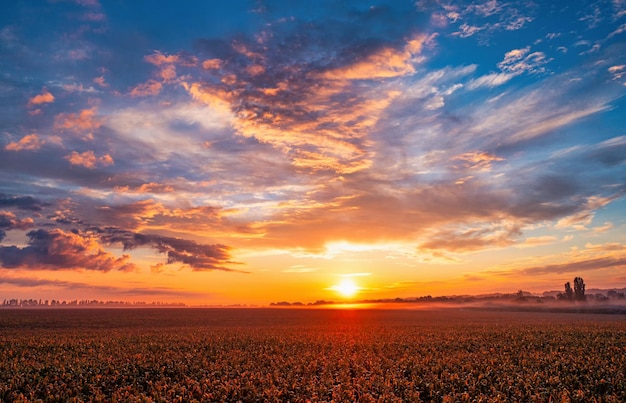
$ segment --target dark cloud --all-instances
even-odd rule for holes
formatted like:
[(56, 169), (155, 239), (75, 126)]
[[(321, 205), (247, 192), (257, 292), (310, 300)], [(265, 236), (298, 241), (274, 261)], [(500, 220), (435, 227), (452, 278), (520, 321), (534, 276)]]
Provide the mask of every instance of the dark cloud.
[(134, 270), (136, 266), (129, 261), (129, 255), (124, 255), (118, 258), (102, 249), (94, 238), (85, 234), (81, 234), (77, 231), (71, 232), (65, 232), (59, 229), (46, 230), (41, 229), (28, 232), (28, 247), (8, 246), (0, 247), (0, 261), (5, 268), (28, 268), (35, 269), (68, 270), (82, 269), (106, 272), (113, 270), (124, 271)]
[(95, 229), (103, 243), (110, 244), (121, 244), (125, 250), (130, 250), (144, 246), (148, 246), (156, 250), (160, 253), (166, 254), (168, 259), (168, 264), (179, 262), (191, 266), (193, 270), (203, 271), (204, 270), (213, 270), (236, 271), (225, 266), (234, 263), (230, 258), (230, 247), (219, 244), (208, 245), (195, 243), (195, 241), (170, 237), (137, 233), (118, 228)]
[(31, 218), (22, 219), (18, 219), (13, 213), (5, 211), (0, 211), (0, 229), (8, 230), (15, 229), (27, 230), (33, 227), (34, 223)]
[[(23, 152), (7, 151), (0, 147), (0, 166), (3, 176), (11, 175), (10, 179), (15, 180), (15, 175), (28, 175), (33, 177), (54, 179), (73, 183), (80, 186), (99, 187), (105, 188), (110, 186), (109, 179), (116, 168), (115, 166), (98, 166), (93, 169), (89, 169), (82, 166), (73, 165), (64, 157), (71, 153), (62, 148), (47, 145), (38, 150), (28, 152), (27, 157)], [(104, 155), (106, 152), (95, 150), (98, 156)], [(81, 146), (80, 150), (82, 151), (84, 146)], [(27, 160), (28, 164), (23, 163)]]
[(35, 224), (31, 218), (19, 219), (11, 212), (4, 211), (0, 211), (0, 242), (2, 242), (6, 236), (6, 230), (18, 229), (22, 230), (26, 230), (32, 228)]
[(49, 204), (41, 201), (31, 196), (12, 196), (0, 193), (0, 207), (15, 207), (21, 210), (40, 211)]
[(603, 142), (592, 148), (583, 156), (586, 159), (593, 162), (598, 162), (607, 166), (608, 167), (614, 167), (626, 163), (626, 136), (621, 136)]

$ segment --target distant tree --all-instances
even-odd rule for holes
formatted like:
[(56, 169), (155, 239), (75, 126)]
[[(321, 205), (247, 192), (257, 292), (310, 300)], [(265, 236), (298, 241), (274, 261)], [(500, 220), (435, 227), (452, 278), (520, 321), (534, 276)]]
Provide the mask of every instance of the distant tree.
[(568, 283), (565, 283), (565, 299), (569, 301), (572, 301), (574, 298), (574, 291), (572, 290), (570, 282), (566, 282)]
[(584, 280), (580, 277), (576, 277), (574, 280), (574, 297), (576, 301), (584, 301), (586, 300), (585, 291), (585, 287)]

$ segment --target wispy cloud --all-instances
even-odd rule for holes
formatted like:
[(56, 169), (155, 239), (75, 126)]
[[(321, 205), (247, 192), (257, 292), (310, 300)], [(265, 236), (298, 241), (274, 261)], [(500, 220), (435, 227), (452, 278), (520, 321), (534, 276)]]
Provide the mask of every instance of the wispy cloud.
[(207, 296), (207, 294), (186, 290), (182, 290), (174, 288), (157, 286), (131, 287), (121, 287), (98, 285), (90, 283), (34, 277), (12, 276), (0, 275), (0, 284), (7, 284), (20, 287), (35, 288), (49, 287), (62, 289), (69, 291), (80, 291), (88, 293), (91, 295), (98, 294), (109, 295), (115, 295), (121, 297), (141, 296), (162, 297), (187, 297)]

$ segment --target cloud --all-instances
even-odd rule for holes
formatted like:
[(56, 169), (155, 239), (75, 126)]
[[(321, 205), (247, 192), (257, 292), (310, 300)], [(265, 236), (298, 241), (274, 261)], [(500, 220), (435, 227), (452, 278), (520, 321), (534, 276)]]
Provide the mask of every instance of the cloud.
[(493, 88), (504, 84), (513, 78), (524, 73), (534, 74), (546, 71), (544, 65), (553, 59), (547, 59), (543, 52), (536, 52), (530, 53), (530, 46), (519, 49), (514, 49), (506, 53), (503, 60), (498, 65), (502, 73), (491, 73), (472, 80), (468, 85), (468, 89), (476, 89), (482, 87)]
[(594, 233), (603, 233), (613, 228), (613, 224), (610, 222), (605, 222), (604, 225), (596, 227), (593, 227), (592, 229)]
[(516, 245), (515, 246), (519, 248), (527, 248), (544, 245), (552, 244), (558, 240), (556, 236), (552, 236), (546, 235), (547, 236), (532, 237), (526, 238), (523, 242)]
[(125, 250), (129, 250), (144, 246), (150, 246), (159, 252), (167, 255), (167, 263), (170, 264), (179, 262), (190, 266), (193, 270), (200, 271), (212, 270), (231, 271), (237, 271), (225, 266), (235, 264), (230, 258), (230, 247), (218, 244), (208, 245), (199, 244), (191, 240), (154, 235), (136, 233), (122, 229), (116, 228), (106, 228), (99, 231), (100, 240), (108, 244), (122, 244)]
[(310, 273), (318, 271), (318, 269), (313, 267), (307, 267), (303, 265), (294, 265), (281, 271), (287, 273)]
[(624, 32), (626, 32), (626, 23), (625, 23), (621, 25), (616, 29), (609, 34), (607, 38), (611, 38)]
[(104, 166), (113, 165), (114, 163), (113, 159), (108, 153), (100, 157), (96, 157), (93, 151), (90, 150), (85, 152), (81, 153), (74, 151), (64, 157), (66, 159), (70, 162), (71, 165), (75, 165), (82, 166), (89, 169), (94, 169), (97, 165)]
[(468, 252), (490, 248), (500, 248), (513, 245), (515, 241), (522, 233), (520, 228), (515, 225), (505, 225), (491, 226), (483, 228), (475, 228), (477, 227), (463, 231), (447, 230), (440, 230), (429, 240), (419, 245), (419, 249), (424, 250), (442, 250), (459, 253)]
[(28, 246), (22, 248), (14, 246), (0, 246), (0, 261), (5, 268), (19, 268), (61, 270), (90, 270), (106, 272), (113, 270), (118, 271), (130, 271), (136, 269), (135, 265), (129, 261), (130, 257), (126, 254), (118, 258), (102, 249), (93, 236), (55, 229), (49, 230), (40, 229), (27, 232)]
[(493, 88), (504, 84), (514, 77), (516, 76), (516, 74), (506, 73), (491, 73), (472, 80), (471, 80), (467, 86), (471, 90), (483, 87)]
[(139, 84), (130, 91), (130, 95), (134, 97), (147, 96), (154, 96), (159, 94), (162, 88), (162, 84), (159, 82), (151, 79), (146, 82)]
[(418, 36), (408, 41), (402, 49), (397, 49), (389, 47), (384, 47), (356, 62), (336, 69), (332, 69), (327, 71), (322, 74), (323, 78), (334, 80), (366, 80), (389, 78), (409, 75), (415, 73), (414, 59), (420, 52), (424, 43), (428, 38), (425, 36)]
[(527, 275), (556, 274), (571, 273), (581, 273), (609, 268), (613, 269), (626, 268), (626, 258), (614, 257), (602, 257), (598, 258), (588, 259), (556, 264), (551, 264), (543, 266), (530, 267), (522, 270), (522, 274)]
[(143, 200), (125, 204), (96, 206), (93, 211), (86, 212), (91, 218), (92, 222), (102, 223), (106, 225), (119, 225), (129, 229), (133, 229), (150, 223), (157, 215), (166, 215), (168, 210), (160, 203), (150, 200)]
[(41, 148), (46, 141), (40, 139), (38, 135), (34, 133), (25, 136), (17, 142), (11, 142), (5, 146), (5, 150), (12, 151), (37, 150)]
[(218, 59), (207, 59), (202, 62), (202, 68), (203, 68), (207, 70), (211, 70), (218, 69), (223, 67), (223, 64), (222, 60)]
[(167, 65), (162, 68), (159, 73), (159, 77), (161, 78), (163, 82), (170, 82), (174, 80), (177, 77), (176, 68), (174, 65)]
[[(414, 65), (420, 61), (418, 56), (427, 37), (418, 36), (405, 41), (401, 47), (381, 46), (365, 55), (357, 55), (355, 61), (321, 69), (312, 64), (303, 64), (298, 60), (283, 60), (284, 66), (266, 66), (270, 48), (255, 49), (253, 44), (236, 43), (232, 48), (238, 55), (218, 62), (213, 58), (209, 66), (216, 76), (213, 80), (191, 82), (183, 81), (182, 85), (194, 99), (222, 112), (233, 114), (232, 125), (239, 135), (271, 145), (289, 157), (295, 167), (309, 171), (333, 171), (343, 173), (357, 172), (370, 166), (367, 137), (384, 111), (401, 92), (391, 87), (385, 92), (370, 81), (391, 79), (415, 73)], [(288, 76), (282, 75), (281, 70), (292, 71)], [(242, 54), (251, 60), (242, 59)], [(365, 84), (357, 83), (366, 80)]]
[(38, 105), (46, 103), (50, 103), (54, 102), (55, 98), (49, 91), (45, 90), (42, 93), (35, 96), (29, 100), (29, 106)]
[[(457, 30), (451, 34), (462, 38), (467, 38), (478, 34), (480, 37), (479, 42), (485, 44), (490, 40), (489, 35), (493, 35), (496, 31), (505, 30), (510, 31), (522, 29), (526, 24), (534, 20), (533, 16), (526, 13), (532, 13), (532, 9), (525, 4), (516, 2), (505, 2), (489, 1), (481, 3), (471, 3), (456, 5), (443, 2), (433, 2), (429, 4), (443, 8), (443, 14), (452, 23), (462, 22)], [(427, 9), (431, 7), (420, 7)]]
[(594, 211), (605, 206), (615, 199), (612, 197), (603, 197), (591, 196), (582, 204), (580, 209), (573, 214), (562, 218), (558, 220), (555, 226), (557, 228), (572, 228), (578, 230), (586, 230), (587, 225), (591, 224), (595, 214)]
[(118, 186), (114, 187), (114, 191), (122, 193), (152, 194), (167, 193), (171, 193), (175, 192), (175, 187), (172, 185), (161, 183), (149, 182), (151, 183), (144, 183), (135, 187), (125, 186), (122, 187)]
[(37, 212), (42, 210), (48, 204), (37, 199), (31, 196), (11, 196), (4, 194), (0, 193), (0, 207), (15, 207), (21, 210), (27, 210)]
[(74, 83), (64, 83), (66, 84), (61, 84), (61, 88), (68, 92), (86, 93), (93, 94), (98, 93), (98, 89), (97, 91), (93, 86), (85, 87), (82, 83), (78, 84)]
[(11, 230), (15, 229), (26, 230), (34, 227), (34, 222), (32, 218), (18, 219), (14, 213), (0, 210), (0, 242), (2, 242), (6, 235), (6, 230)]
[(102, 120), (96, 117), (96, 107), (91, 107), (93, 108), (85, 109), (77, 113), (60, 113), (55, 118), (54, 128), (58, 129), (76, 131), (88, 131), (97, 129), (102, 126)]
[(492, 167), (492, 162), (497, 162), (504, 161), (504, 159), (484, 151), (482, 152), (469, 152), (453, 157), (453, 160), (459, 160), (465, 162), (464, 167), (466, 169), (484, 171), (491, 171)]
[(156, 50), (152, 55), (148, 55), (144, 57), (146, 61), (157, 66), (160, 66), (164, 64), (173, 64), (179, 62), (180, 59), (178, 55), (167, 55), (162, 53)]
[(623, 65), (615, 65), (608, 68), (608, 72), (611, 73), (613, 81), (614, 80), (618, 80), (625, 76), (626, 74), (626, 65), (621, 64)]
[(484, 26), (475, 26), (464, 23), (460, 27), (459, 26), (460, 30), (452, 34), (456, 35), (462, 38), (466, 38), (472, 36), (481, 31), (485, 30), (488, 27)]
[(101, 87), (105, 88), (109, 87), (109, 85), (106, 81), (104, 77), (105, 76), (99, 76), (95, 78), (94, 77), (93, 82), (97, 84)]
[[(621, 274), (620, 270), (626, 269), (626, 246), (619, 243), (593, 244), (587, 243), (584, 248), (572, 247), (566, 252), (546, 254), (539, 256), (529, 256), (507, 264), (487, 270), (483, 274), (491, 277), (495, 275), (520, 277), (527, 278), (531, 276), (537, 278), (541, 276), (547, 276), (552, 279), (562, 279), (564, 274), (574, 274), (578, 276), (594, 277), (599, 280), (605, 279), (609, 276)], [(594, 275), (593, 272), (601, 272)]]
[(31, 228), (34, 226), (34, 222), (32, 218), (18, 219), (14, 213), (0, 210), (0, 229), (4, 229), (8, 230), (17, 229), (26, 230)]
[(31, 277), (17, 277), (4, 275), (0, 277), (0, 284), (8, 284), (20, 287), (26, 287), (30, 288), (39, 287), (48, 287), (61, 288), (70, 291), (76, 290), (86, 292), (90, 295), (97, 294), (117, 295), (122, 296), (160, 296), (185, 297), (202, 296), (206, 297), (206, 293), (195, 292), (166, 287), (155, 286), (145, 287), (120, 287), (100, 285), (96, 285), (89, 283), (62, 280)]

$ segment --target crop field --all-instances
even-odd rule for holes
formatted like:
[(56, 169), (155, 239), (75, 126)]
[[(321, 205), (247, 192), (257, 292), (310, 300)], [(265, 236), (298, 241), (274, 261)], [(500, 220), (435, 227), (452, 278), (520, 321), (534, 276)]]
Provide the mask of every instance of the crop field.
[(608, 315), (446, 310), (164, 309), (0, 309), (0, 400), (5, 402), (24, 401), (64, 402), (68, 401), (259, 402), (269, 401), (408, 402), (626, 402), (626, 318), (622, 315)]

